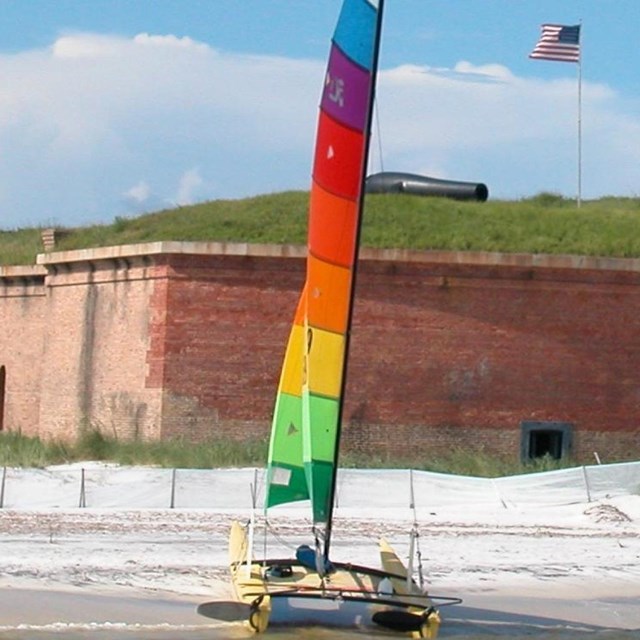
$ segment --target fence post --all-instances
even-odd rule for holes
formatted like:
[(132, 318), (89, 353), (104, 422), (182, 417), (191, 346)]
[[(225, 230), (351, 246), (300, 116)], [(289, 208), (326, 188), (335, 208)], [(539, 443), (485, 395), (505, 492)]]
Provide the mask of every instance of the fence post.
[(5, 491), (6, 475), (6, 470), (7, 472), (6, 466), (3, 467), (3, 471), (2, 480), (0, 486), (0, 508), (4, 508), (4, 495)]
[(495, 478), (491, 478), (491, 483), (494, 490), (494, 492), (497, 498), (505, 509), (509, 509), (508, 508), (507, 504), (503, 498)]
[(409, 470), (409, 486), (410, 492), (409, 490), (410, 498), (409, 509), (413, 510), (415, 515), (416, 504), (415, 506), (415, 497), (413, 477), (413, 470), (411, 467)]
[(170, 503), (170, 507), (171, 509), (175, 508), (175, 498), (176, 476), (176, 471), (175, 467), (172, 471), (171, 493)]
[(83, 467), (81, 470), (81, 484), (80, 489), (79, 508), (86, 508), (85, 480), (85, 470)]
[(585, 485), (587, 496), (588, 501), (589, 503), (592, 501), (591, 496), (590, 488), (588, 479), (587, 470), (585, 466), (582, 466), (583, 474)]

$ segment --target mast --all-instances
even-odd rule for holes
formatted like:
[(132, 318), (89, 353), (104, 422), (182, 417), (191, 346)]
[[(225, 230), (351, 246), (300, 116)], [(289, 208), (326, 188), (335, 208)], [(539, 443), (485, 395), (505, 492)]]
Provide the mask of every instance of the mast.
[(345, 344), (338, 409), (337, 424), (336, 446), (334, 452), (332, 477), (327, 520), (325, 528), (323, 556), (326, 564), (328, 562), (331, 538), (337, 479), (337, 474), (339, 458), (339, 445), (341, 436), (344, 402), (347, 379), (350, 341), (355, 294), (364, 203), (365, 189), (374, 107), (381, 35), (384, 0), (377, 0), (377, 16), (375, 31), (370, 83), (367, 104), (367, 112), (364, 130), (364, 140), (357, 205), (357, 216), (355, 244), (347, 318), (347, 327), (345, 335)]

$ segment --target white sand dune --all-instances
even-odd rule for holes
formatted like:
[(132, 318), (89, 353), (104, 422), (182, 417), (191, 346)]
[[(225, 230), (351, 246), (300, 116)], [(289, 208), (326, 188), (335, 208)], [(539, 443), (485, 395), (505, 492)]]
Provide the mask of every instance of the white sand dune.
[[(614, 469), (621, 480), (593, 481), (588, 490), (571, 488), (561, 474), (542, 474), (525, 482), (524, 476), (510, 481), (520, 486), (520, 495), (505, 483), (488, 483), (474, 479), (435, 477), (414, 476), (415, 511), (411, 509), (407, 475), (400, 472), (370, 472), (342, 477), (333, 541), (334, 559), (377, 565), (377, 538), (385, 536), (402, 556), (408, 554), (408, 532), (417, 517), (424, 577), (431, 594), (463, 598), (463, 605), (444, 609), (443, 635), (462, 635), (475, 625), (496, 633), (525, 625), (586, 629), (640, 629), (640, 483), (636, 483), (637, 465)], [(0, 633), (27, 625), (83, 624), (106, 625), (172, 625), (185, 629), (203, 629), (212, 623), (194, 614), (197, 602), (230, 597), (227, 579), (227, 535), (232, 519), (249, 517), (250, 485), (257, 478), (254, 470), (204, 472), (179, 470), (174, 487), (166, 470), (113, 467), (86, 463), (83, 487), (80, 482), (80, 465), (40, 470), (8, 470), (0, 518)], [(270, 554), (290, 555), (298, 544), (308, 542), (308, 508), (300, 506), (270, 510)], [(87, 508), (77, 507), (83, 495)]]

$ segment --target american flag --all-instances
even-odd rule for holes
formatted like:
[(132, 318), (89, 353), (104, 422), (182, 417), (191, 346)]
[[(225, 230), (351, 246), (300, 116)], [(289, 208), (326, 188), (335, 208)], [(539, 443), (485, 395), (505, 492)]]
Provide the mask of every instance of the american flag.
[(541, 36), (538, 42), (529, 57), (535, 59), (569, 62), (580, 62), (580, 25), (568, 26), (553, 24), (543, 24), (541, 28)]

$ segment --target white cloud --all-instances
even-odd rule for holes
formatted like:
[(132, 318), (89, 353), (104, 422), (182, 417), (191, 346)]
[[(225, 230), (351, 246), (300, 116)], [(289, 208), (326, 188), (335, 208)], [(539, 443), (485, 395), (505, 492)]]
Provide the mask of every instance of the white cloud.
[(178, 191), (176, 199), (176, 203), (182, 206), (192, 204), (194, 203), (194, 191), (204, 183), (196, 167), (185, 172), (181, 177), (179, 183)]
[(197, 49), (205, 52), (208, 48), (206, 44), (198, 42), (186, 36), (182, 37), (177, 37), (174, 35), (153, 35), (146, 33), (142, 33), (135, 36), (133, 40), (135, 44), (140, 44), (144, 46), (157, 46), (186, 49)]
[(68, 59), (81, 58), (91, 58), (107, 56), (116, 54), (120, 49), (117, 42), (111, 37), (92, 34), (75, 34), (61, 37), (54, 43), (51, 50), (54, 58)]
[(497, 64), (474, 65), (467, 61), (459, 61), (454, 67), (454, 71), (461, 74), (477, 75), (496, 80), (512, 80), (514, 77), (510, 70), (505, 66)]
[(207, 45), (196, 41), (188, 37), (178, 37), (174, 35), (153, 35), (146, 33), (141, 33), (130, 39), (91, 33), (75, 33), (59, 37), (51, 47), (52, 55), (56, 58), (93, 58), (111, 56), (120, 56), (139, 47), (152, 47), (156, 49), (164, 49), (169, 51), (178, 49), (203, 52), (209, 49)]
[(149, 198), (150, 194), (150, 187), (145, 181), (141, 181), (129, 189), (124, 193), (125, 197), (132, 200), (137, 203), (143, 203)]
[[(0, 112), (0, 227), (22, 226), (52, 220), (69, 225), (110, 219), (157, 203), (194, 201), (309, 187), (315, 127), (325, 62), (225, 53), (187, 38), (141, 34), (132, 39), (92, 34), (66, 34), (47, 49), (0, 56), (0, 75), (3, 79)], [(576, 83), (571, 66), (564, 80), (548, 81), (517, 76), (503, 65), (460, 61), (450, 69), (405, 65), (381, 71), (377, 92), (384, 170), (423, 172), (440, 177), (486, 181), (493, 196), (518, 197), (548, 190), (574, 195), (576, 154)], [(585, 198), (606, 194), (636, 195), (640, 181), (640, 119), (636, 105), (628, 105), (610, 87), (583, 82), (583, 185)], [(371, 146), (377, 155), (379, 140)]]

